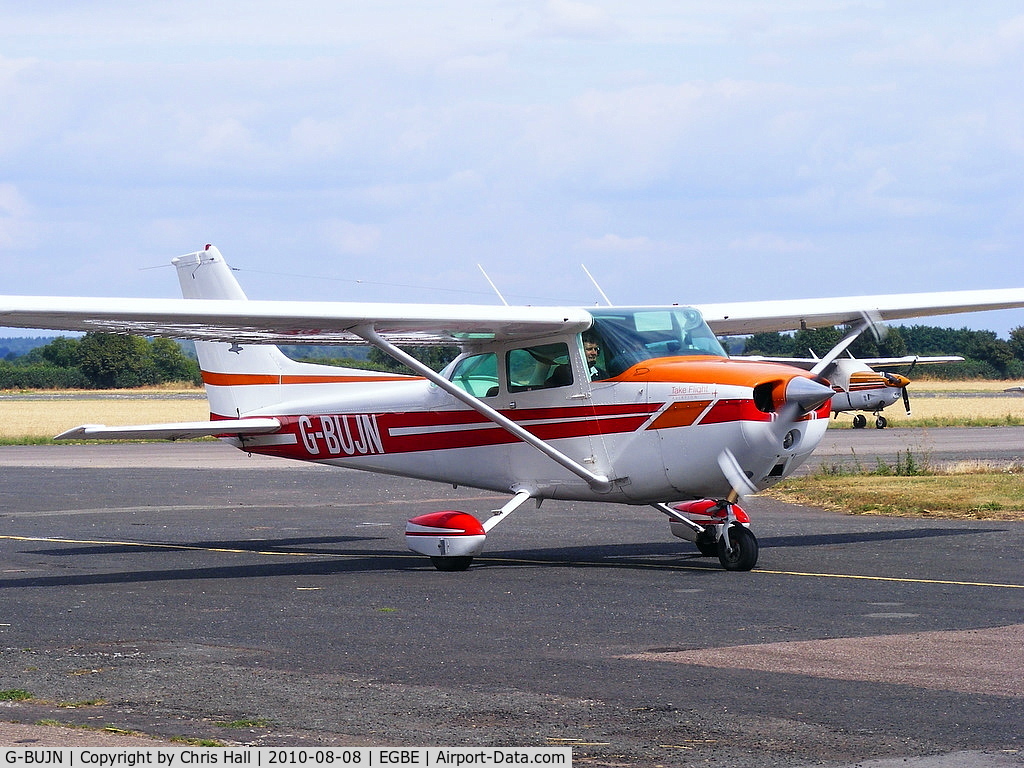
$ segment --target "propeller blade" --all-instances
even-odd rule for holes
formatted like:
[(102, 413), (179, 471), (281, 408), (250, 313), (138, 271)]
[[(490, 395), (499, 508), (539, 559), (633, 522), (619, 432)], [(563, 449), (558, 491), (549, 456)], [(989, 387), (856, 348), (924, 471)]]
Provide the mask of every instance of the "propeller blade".
[(725, 477), (732, 489), (730, 494), (729, 501), (734, 502), (756, 492), (756, 488), (743, 470), (732, 451), (727, 447), (718, 455), (718, 463)]
[(870, 329), (877, 341), (882, 341), (888, 333), (888, 328), (881, 321), (880, 315), (876, 312), (861, 312), (863, 322), (852, 330), (823, 357), (814, 366), (809, 372), (818, 379), (848, 347), (866, 330)]
[(818, 360), (810, 370), (811, 375), (817, 378), (822, 376), (824, 371), (829, 368), (832, 364), (868, 326), (864, 326), (860, 326), (845, 337), (823, 357)]
[(866, 325), (871, 331), (875, 339), (876, 343), (881, 343), (886, 339), (889, 333), (889, 328), (884, 323), (879, 312), (873, 310), (860, 313)]
[(906, 374), (905, 374), (909, 379), (920, 357), (916, 355), (910, 366)]
[(902, 395), (907, 417), (911, 415), (911, 409), (908, 390), (906, 386), (904, 386), (902, 391)]

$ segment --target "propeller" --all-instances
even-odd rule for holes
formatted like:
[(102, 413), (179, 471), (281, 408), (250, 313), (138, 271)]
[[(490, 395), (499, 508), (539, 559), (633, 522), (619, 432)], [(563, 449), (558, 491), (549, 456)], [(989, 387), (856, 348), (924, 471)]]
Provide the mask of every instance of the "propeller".
[(907, 382), (903, 387), (902, 394), (903, 402), (905, 407), (906, 415), (911, 416), (911, 409), (907, 384), (909, 384), (912, 372), (917, 363), (919, 358), (915, 357), (906, 374)]
[(909, 400), (908, 386), (910, 382), (910, 377), (889, 372), (881, 372), (887, 386), (900, 389), (907, 416), (911, 416), (911, 408)]
[[(788, 380), (782, 393), (778, 384), (770, 384), (759, 394), (760, 385), (754, 388), (755, 403), (759, 398), (767, 410), (773, 407), (776, 412), (769, 431), (773, 451), (780, 446), (785, 450), (790, 447), (794, 438), (790, 433), (794, 424), (806, 414), (818, 409), (835, 394), (823, 374), (863, 331), (869, 328), (878, 336), (874, 320), (865, 314), (863, 323), (849, 333), (822, 358), (818, 360), (810, 372), (810, 377), (796, 376)], [(720, 561), (728, 570), (749, 570), (756, 564), (758, 548), (756, 538), (748, 529), (736, 523), (737, 501), (756, 492), (757, 488), (732, 450), (727, 447), (718, 455), (718, 464), (730, 487), (727, 498), (719, 502), (726, 514), (717, 543)]]
[[(770, 432), (775, 446), (789, 447), (786, 443), (793, 425), (806, 414), (818, 409), (834, 395), (834, 391), (824, 376), (824, 372), (830, 369), (837, 358), (844, 353), (863, 332), (870, 329), (877, 340), (881, 340), (886, 330), (877, 313), (862, 312), (862, 322), (855, 327), (810, 369), (810, 377), (794, 377), (787, 384), (777, 408)], [(719, 455), (718, 464), (731, 488), (727, 501), (732, 503), (756, 491), (755, 487), (733, 452), (726, 447)]]

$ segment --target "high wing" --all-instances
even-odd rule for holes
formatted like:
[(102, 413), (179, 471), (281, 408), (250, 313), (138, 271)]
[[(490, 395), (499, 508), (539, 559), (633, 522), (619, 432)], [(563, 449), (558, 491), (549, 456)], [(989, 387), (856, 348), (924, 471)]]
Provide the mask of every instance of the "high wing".
[[(152, 299), (25, 296), (0, 296), (0, 326), (77, 331), (101, 331), (204, 341), (276, 344), (364, 344), (367, 330), (395, 344), (411, 345), (465, 343), (474, 340), (524, 340), (554, 333), (584, 332), (594, 320), (585, 309), (577, 307), (525, 307), (521, 306), (281, 301), (234, 299)], [(733, 335), (857, 323), (867, 314), (879, 321), (1024, 307), (1024, 288), (709, 304), (694, 304), (717, 335)]]
[(866, 313), (881, 321), (1024, 307), (1024, 288), (1003, 289), (857, 296), (850, 297), (702, 304), (691, 305), (702, 313), (707, 324), (719, 335), (739, 335), (763, 332), (782, 331), (860, 323)]
[(480, 305), (443, 305), (245, 300), (91, 298), (0, 296), (0, 326), (77, 331), (100, 331), (203, 341), (286, 344), (366, 344), (352, 329), (370, 328), (393, 343), (414, 345), (464, 343), (476, 339), (528, 339), (556, 332), (581, 332), (591, 325), (592, 318), (584, 309), (557, 307), (515, 307)]

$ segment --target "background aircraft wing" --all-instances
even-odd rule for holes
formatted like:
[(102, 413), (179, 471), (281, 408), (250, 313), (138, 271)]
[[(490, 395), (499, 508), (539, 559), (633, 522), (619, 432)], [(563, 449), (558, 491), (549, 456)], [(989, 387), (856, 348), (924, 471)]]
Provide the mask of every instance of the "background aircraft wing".
[(591, 325), (592, 318), (584, 309), (557, 307), (516, 307), (481, 305), (438, 305), (244, 300), (93, 298), (0, 296), (0, 326), (54, 330), (115, 332), (180, 339), (279, 344), (366, 344), (364, 340), (353, 333), (352, 328), (369, 327), (395, 344), (465, 343), (474, 339), (528, 339), (556, 332), (581, 332)]
[(964, 358), (960, 356), (926, 356), (908, 355), (903, 357), (887, 358), (857, 358), (857, 361), (865, 364), (872, 368), (880, 367), (906, 365), (929, 364), (937, 364), (957, 362), (963, 362)]
[[(905, 365), (912, 366), (918, 364), (936, 364), (956, 362), (961, 362), (965, 359), (960, 356), (928, 356), (909, 355), (900, 357), (876, 358), (848, 358), (873, 368), (880, 367)], [(781, 363), (810, 370), (821, 360), (817, 358), (797, 358), (753, 355), (749, 356), (731, 356), (737, 359), (744, 359), (765, 362)]]
[(1024, 288), (859, 296), (849, 297), (704, 304), (691, 305), (702, 313), (709, 326), (717, 335), (738, 335), (773, 331), (777, 332), (862, 322), (864, 312), (884, 321), (970, 312), (1024, 307)]

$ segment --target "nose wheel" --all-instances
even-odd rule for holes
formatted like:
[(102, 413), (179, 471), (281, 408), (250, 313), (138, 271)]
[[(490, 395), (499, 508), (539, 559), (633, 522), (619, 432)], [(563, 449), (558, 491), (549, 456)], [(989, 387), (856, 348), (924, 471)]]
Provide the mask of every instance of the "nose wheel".
[(737, 571), (748, 571), (754, 568), (758, 559), (759, 547), (755, 535), (747, 528), (740, 524), (735, 523), (728, 526), (723, 526), (723, 531), (717, 542), (717, 552), (720, 563), (726, 570)]
[(673, 535), (693, 542), (702, 555), (709, 557), (717, 556), (723, 568), (735, 571), (748, 571), (755, 567), (758, 558), (759, 548), (756, 537), (747, 526), (750, 521), (746, 512), (733, 500), (698, 499), (673, 505), (659, 504), (654, 506), (671, 518), (670, 524)]

